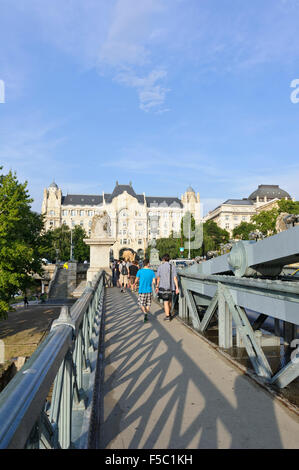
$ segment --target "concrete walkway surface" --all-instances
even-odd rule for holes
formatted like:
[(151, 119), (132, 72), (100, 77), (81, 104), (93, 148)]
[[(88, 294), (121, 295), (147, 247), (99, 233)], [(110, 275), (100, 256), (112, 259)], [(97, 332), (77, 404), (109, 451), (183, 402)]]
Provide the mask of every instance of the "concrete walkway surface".
[(149, 322), (145, 324), (135, 295), (131, 293), (122, 293), (115, 287), (106, 290), (105, 351), (104, 365), (103, 406), (100, 429), (100, 449), (220, 449), (231, 448), (240, 449), (263, 448), (269, 449), (288, 448), (299, 448), (299, 420), (296, 414), (290, 411), (190, 330), (175, 318), (170, 322), (163, 321), (164, 314), (158, 304), (153, 303)]

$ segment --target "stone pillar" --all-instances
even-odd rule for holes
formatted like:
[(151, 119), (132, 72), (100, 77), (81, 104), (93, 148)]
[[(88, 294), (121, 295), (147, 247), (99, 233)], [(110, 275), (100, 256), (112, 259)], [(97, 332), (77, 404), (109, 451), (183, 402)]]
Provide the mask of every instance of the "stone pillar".
[(90, 266), (87, 272), (87, 282), (92, 281), (94, 277), (100, 270), (104, 270), (110, 274), (111, 274), (110, 263), (110, 249), (117, 239), (110, 238), (96, 238), (84, 239), (85, 243), (90, 246)]

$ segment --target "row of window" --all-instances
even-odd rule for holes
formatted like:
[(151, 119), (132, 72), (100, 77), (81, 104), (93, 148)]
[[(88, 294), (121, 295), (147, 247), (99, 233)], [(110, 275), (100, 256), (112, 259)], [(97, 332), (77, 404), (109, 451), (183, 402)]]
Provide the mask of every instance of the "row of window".
[[(80, 216), (82, 217), (87, 216), (91, 217), (95, 215), (93, 210), (62, 210), (62, 216)], [(171, 216), (174, 218), (182, 217), (180, 213), (171, 212), (173, 213), (168, 212), (164, 212), (160, 213), (160, 212), (155, 213), (153, 212), (149, 212), (149, 216), (157, 216), (155, 215), (161, 216), (161, 215), (165, 218)], [(129, 213), (126, 211), (122, 211), (119, 215), (121, 216), (119, 217), (129, 217)], [(55, 216), (55, 211), (50, 209), (49, 214), (51, 216)], [(135, 211), (135, 216), (142, 217), (142, 213)]]
[[(129, 245), (131, 244), (131, 240), (129, 239), (121, 239), (120, 242), (121, 245)], [(141, 245), (143, 244), (143, 240), (142, 239), (138, 239), (138, 245), (142, 246)]]
[[(225, 229), (230, 230), (231, 228), (230, 224), (228, 223), (225, 224)], [(239, 224), (238, 223), (233, 225), (235, 226), (233, 228), (239, 227), (238, 226)]]
[(160, 212), (149, 212), (149, 214), (147, 214), (151, 217), (152, 216), (159, 216), (157, 217), (163, 216), (165, 218), (169, 217), (178, 218), (182, 216), (182, 214), (181, 213), (173, 212), (162, 212), (158, 211)]
[[(233, 220), (236, 221), (238, 221), (240, 216), (233, 216)], [(230, 220), (231, 216), (227, 215), (225, 216), (225, 220)], [(242, 216), (242, 221), (246, 221), (247, 220), (247, 216)]]

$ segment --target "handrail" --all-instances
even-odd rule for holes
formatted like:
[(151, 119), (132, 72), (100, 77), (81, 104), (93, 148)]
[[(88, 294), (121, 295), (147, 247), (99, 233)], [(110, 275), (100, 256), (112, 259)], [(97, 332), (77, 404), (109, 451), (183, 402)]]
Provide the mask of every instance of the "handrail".
[[(93, 283), (88, 285), (82, 295), (72, 307), (69, 316), (68, 307), (62, 307), (60, 316), (53, 324), (50, 332), (23, 367), (9, 383), (0, 395), (0, 448), (10, 448), (17, 449), (26, 446), (32, 446), (29, 437), (36, 426), (39, 441), (37, 445), (35, 436), (35, 446), (39, 447), (40, 441), (44, 441), (42, 447), (59, 448), (69, 448), (71, 444), (71, 415), (73, 407), (78, 403), (82, 404), (82, 374), (88, 365), (90, 348), (92, 347), (92, 336), (96, 327), (98, 306), (103, 297), (105, 282), (105, 274), (104, 270), (96, 275)], [(54, 379), (55, 381), (49, 418), (43, 407)], [(64, 393), (68, 390), (68, 396)]]
[(234, 276), (226, 275), (210, 275), (195, 273), (190, 273), (181, 271), (178, 273), (180, 277), (192, 280), (195, 280), (207, 283), (217, 284), (219, 282), (229, 285), (242, 287), (249, 288), (256, 288), (260, 290), (274, 291), (287, 293), (299, 295), (299, 284), (290, 281), (284, 280), (273, 280), (257, 278), (238, 278)]

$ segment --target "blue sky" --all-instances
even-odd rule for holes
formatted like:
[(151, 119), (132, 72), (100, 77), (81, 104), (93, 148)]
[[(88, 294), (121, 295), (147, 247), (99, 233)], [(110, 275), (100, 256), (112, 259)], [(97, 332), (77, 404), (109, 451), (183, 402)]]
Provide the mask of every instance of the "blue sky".
[(117, 180), (124, 185), (131, 181), (136, 192), (154, 196), (180, 196), (190, 184), (201, 196), (205, 213), (226, 199), (247, 197), (260, 184), (278, 184), (299, 200), (299, 105), (291, 101), (291, 81), (299, 77), (299, 43), (298, 38), (299, 0), (150, 0), (0, 0), (0, 78), (5, 84), (5, 103), (0, 103), (0, 163), (5, 170), (14, 169), (20, 181), (27, 180), (30, 193), (34, 199), (33, 208), (40, 212), (43, 191), (54, 179), (64, 193), (92, 194), (111, 193)]

